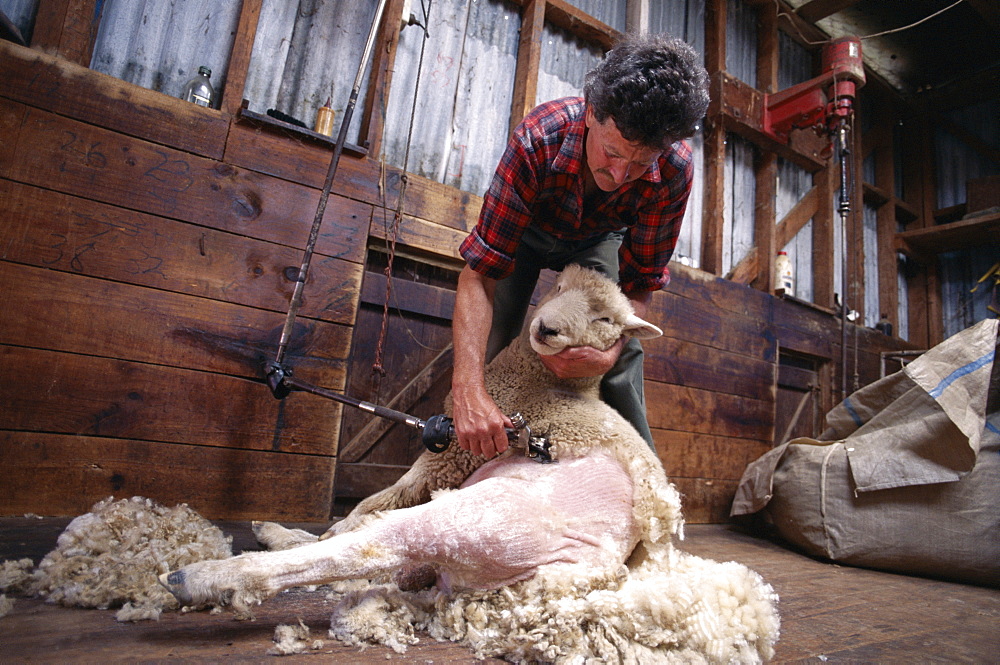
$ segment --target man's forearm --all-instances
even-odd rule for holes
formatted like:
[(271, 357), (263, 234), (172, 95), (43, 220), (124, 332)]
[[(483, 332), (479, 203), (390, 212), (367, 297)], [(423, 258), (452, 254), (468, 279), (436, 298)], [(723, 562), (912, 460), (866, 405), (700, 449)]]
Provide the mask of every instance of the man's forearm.
[(495, 281), (481, 276), (466, 265), (459, 277), (453, 323), (454, 360), (453, 379), (453, 386), (469, 386), (483, 383), (485, 360), (485, 351), (492, 321), (492, 304)]

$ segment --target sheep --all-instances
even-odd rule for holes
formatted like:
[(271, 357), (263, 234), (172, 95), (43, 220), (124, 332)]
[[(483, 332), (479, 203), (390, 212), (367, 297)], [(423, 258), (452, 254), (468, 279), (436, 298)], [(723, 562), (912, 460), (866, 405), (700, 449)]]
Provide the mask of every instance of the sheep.
[(487, 366), (487, 387), (502, 411), (522, 413), (535, 431), (545, 433), (557, 451), (559, 463), (546, 465), (508, 453), (488, 461), (454, 448), (441, 455), (425, 453), (396, 484), (368, 499), (320, 539), (273, 524), (254, 524), (258, 538), (273, 551), (195, 563), (159, 578), (183, 605), (229, 602), (240, 615), (248, 615), (250, 607), (289, 587), (371, 577), (432, 564), (438, 588), (405, 595), (393, 584), (348, 594), (334, 612), (330, 634), (344, 640), (376, 639), (395, 646), (417, 624), (439, 639), (461, 639), (481, 655), (499, 655), (517, 660), (570, 661), (597, 658), (610, 662), (661, 660), (757, 660), (770, 657), (778, 626), (773, 590), (740, 564), (716, 564), (674, 550), (670, 538), (683, 535), (680, 498), (652, 450), (624, 418), (599, 399), (599, 377), (559, 380), (537, 358), (575, 344), (607, 348), (625, 334), (647, 340), (662, 331), (637, 316), (615, 282), (592, 270), (568, 265), (520, 335)]

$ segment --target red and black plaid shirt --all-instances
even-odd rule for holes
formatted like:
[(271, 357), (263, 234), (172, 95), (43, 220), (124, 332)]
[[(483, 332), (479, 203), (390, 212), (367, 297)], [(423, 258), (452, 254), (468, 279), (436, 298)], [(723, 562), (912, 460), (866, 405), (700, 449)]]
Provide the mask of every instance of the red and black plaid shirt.
[(669, 282), (670, 274), (667, 265), (676, 244), (693, 179), (692, 153), (687, 143), (679, 141), (661, 155), (641, 177), (610, 192), (598, 192), (584, 217), (584, 172), (585, 104), (583, 98), (565, 98), (538, 105), (516, 128), (501, 159), (485, 198), (477, 225), (461, 245), (460, 252), (471, 268), (489, 278), (502, 279), (513, 271), (515, 250), (525, 229), (531, 224), (562, 240), (582, 240), (609, 231), (624, 230), (624, 240), (620, 252), (620, 285), (625, 292), (658, 290)]

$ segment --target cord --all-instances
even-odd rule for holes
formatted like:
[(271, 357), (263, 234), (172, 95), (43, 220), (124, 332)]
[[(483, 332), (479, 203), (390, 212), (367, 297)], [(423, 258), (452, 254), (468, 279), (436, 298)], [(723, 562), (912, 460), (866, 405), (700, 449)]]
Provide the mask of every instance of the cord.
[[(953, 3), (919, 20), (907, 25), (864, 36), (860, 36), (859, 39), (865, 40), (883, 36), (903, 31), (921, 24), (955, 7), (966, 0), (957, 0)], [(773, 0), (777, 9), (778, 16), (784, 16), (789, 18), (791, 24), (795, 27), (796, 31), (803, 42), (809, 45), (822, 45), (830, 42), (834, 39), (831, 39), (817, 41), (812, 41), (806, 38), (799, 29), (796, 22), (791, 19), (791, 15), (782, 9), (782, 4), (777, 0)]]

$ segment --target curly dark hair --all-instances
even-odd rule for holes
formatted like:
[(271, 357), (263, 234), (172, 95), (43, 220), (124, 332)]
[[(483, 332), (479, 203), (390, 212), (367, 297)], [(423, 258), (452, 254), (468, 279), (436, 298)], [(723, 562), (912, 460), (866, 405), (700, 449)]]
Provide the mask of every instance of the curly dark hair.
[(585, 78), (584, 95), (597, 120), (602, 123), (609, 117), (613, 118), (623, 139), (656, 149), (665, 149), (675, 141), (693, 135), (709, 104), (708, 78), (699, 56), (687, 43), (664, 34), (656, 35), (626, 35)]

